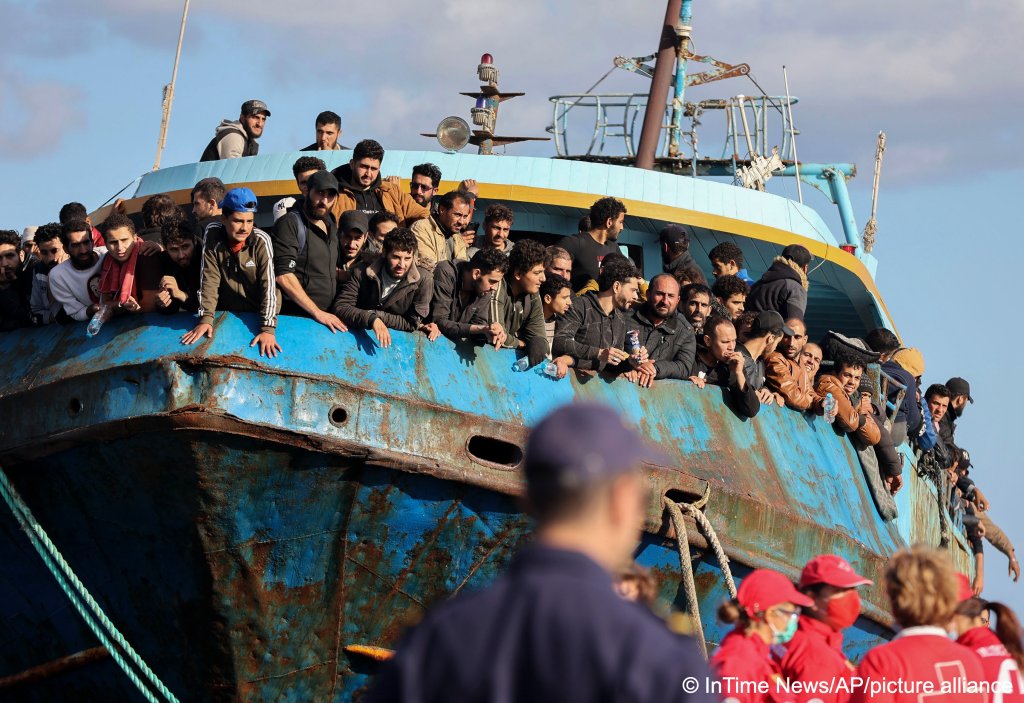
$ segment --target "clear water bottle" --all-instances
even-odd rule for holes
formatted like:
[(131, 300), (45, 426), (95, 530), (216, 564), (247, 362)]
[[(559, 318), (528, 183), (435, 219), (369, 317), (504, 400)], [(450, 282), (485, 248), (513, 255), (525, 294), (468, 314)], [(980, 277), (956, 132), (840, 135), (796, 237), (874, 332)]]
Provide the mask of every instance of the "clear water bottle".
[(516, 361), (512, 366), (512, 371), (517, 372), (524, 372), (529, 369), (530, 365), (529, 361), (529, 357), (525, 356)]
[(831, 393), (827, 393), (823, 405), (823, 416), (826, 422), (832, 424), (835, 420), (838, 412), (836, 400)]
[(552, 361), (548, 361), (543, 364), (537, 366), (537, 374), (546, 376), (554, 380), (559, 380), (557, 365)]
[(86, 334), (87, 338), (91, 338), (97, 335), (100, 331), (109, 314), (109, 305), (103, 304), (97, 311), (91, 319), (87, 327)]

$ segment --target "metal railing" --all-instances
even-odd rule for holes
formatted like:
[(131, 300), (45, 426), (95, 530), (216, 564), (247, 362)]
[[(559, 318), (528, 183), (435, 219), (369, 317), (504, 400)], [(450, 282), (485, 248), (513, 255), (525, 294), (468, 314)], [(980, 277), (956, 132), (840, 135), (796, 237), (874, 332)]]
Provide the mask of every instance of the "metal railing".
[[(756, 155), (767, 156), (776, 146), (783, 161), (790, 161), (795, 158), (793, 142), (795, 131), (790, 120), (790, 107), (799, 101), (793, 96), (738, 96), (705, 100), (696, 103), (686, 102), (683, 116), (690, 121), (690, 128), (680, 132), (680, 144), (689, 143), (689, 158), (707, 158), (711, 151), (701, 154), (699, 132), (708, 113), (720, 112), (723, 117), (720, 159), (741, 161)], [(635, 156), (635, 142), (638, 137), (637, 118), (647, 109), (647, 95), (639, 93), (581, 93), (557, 95), (549, 98), (553, 108), (552, 122), (546, 130), (552, 134), (557, 156), (566, 157)], [(578, 131), (589, 135), (589, 142), (584, 150), (573, 150), (569, 144), (570, 132)], [(663, 136), (671, 126), (671, 106), (666, 104), (661, 129)], [(663, 158), (668, 156), (668, 139), (662, 138), (659, 152)], [(607, 152), (606, 148), (615, 146), (621, 138), (620, 151)]]

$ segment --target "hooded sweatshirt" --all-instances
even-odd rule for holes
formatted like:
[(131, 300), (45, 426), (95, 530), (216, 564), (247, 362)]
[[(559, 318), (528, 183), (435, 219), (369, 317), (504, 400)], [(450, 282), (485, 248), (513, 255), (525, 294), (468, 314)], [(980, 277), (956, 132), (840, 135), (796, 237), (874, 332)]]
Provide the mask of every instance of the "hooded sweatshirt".
[(808, 279), (802, 268), (792, 261), (781, 256), (777, 256), (770, 267), (756, 284), (755, 283), (746, 299), (745, 308), (750, 311), (775, 310), (786, 320), (794, 318), (804, 320), (807, 303)]
[(239, 120), (230, 120), (224, 119), (216, 129), (214, 138), (209, 142), (201, 157), (200, 161), (209, 161), (258, 155), (259, 143), (250, 137)]
[(354, 178), (350, 164), (345, 164), (332, 171), (339, 183), (339, 187), (355, 200), (355, 205), (353, 209), (360, 210), (366, 214), (368, 218), (385, 209), (379, 191), (382, 181), (380, 173), (369, 187), (365, 188)]

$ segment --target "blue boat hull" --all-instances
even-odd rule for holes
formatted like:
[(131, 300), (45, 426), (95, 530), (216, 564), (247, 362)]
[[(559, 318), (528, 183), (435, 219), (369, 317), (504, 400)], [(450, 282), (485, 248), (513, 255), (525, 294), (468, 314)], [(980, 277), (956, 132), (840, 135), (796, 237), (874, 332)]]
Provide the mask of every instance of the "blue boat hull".
[[(786, 410), (767, 408), (752, 422), (741, 422), (721, 406), (720, 399), (686, 384), (666, 383), (646, 394), (627, 384), (552, 382), (533, 374), (509, 374), (510, 354), (464, 349), (399, 333), (385, 363), (363, 334), (331, 335), (307, 319), (281, 318), (284, 358), (260, 361), (248, 347), (252, 320), (223, 314), (214, 341), (186, 350), (175, 341), (190, 317), (153, 318), (147, 327), (126, 319), (113, 322), (94, 340), (84, 340), (78, 327), (44, 329), (0, 340), (12, 372), (0, 395), (0, 411), (13, 419), (0, 434), (0, 456), (18, 490), (80, 576), (143, 657), (182, 700), (349, 701), (375, 670), (374, 662), (345, 652), (346, 645), (388, 646), (434, 602), (493, 580), (530, 530), (518, 504), (517, 455), (528, 426), (552, 407), (578, 396), (615, 404), (685, 468), (648, 467), (654, 497), (636, 559), (655, 571), (662, 605), (685, 609), (675, 538), (660, 507), (662, 495), (688, 499), (710, 490), (707, 515), (719, 532), (738, 579), (757, 566), (774, 566), (792, 575), (814, 553), (835, 551), (876, 577), (887, 555), (909, 541), (937, 541), (939, 515), (927, 484), (913, 477), (900, 499), (901, 519), (895, 524), (879, 520), (850, 447), (818, 421)], [(0, 605), (8, 634), (0, 646), (0, 677), (97, 645), (66, 602), (8, 513), (0, 517), (0, 559), (9, 566), (0, 582)], [(109, 659), (14, 690), (21, 700), (98, 700), (138, 697)], [(692, 532), (705, 635), (714, 643), (723, 635), (713, 613), (726, 594), (722, 573)], [(888, 634), (878, 588), (867, 594), (867, 612), (847, 636), (848, 653), (855, 657)], [(951, 551), (962, 563), (966, 558), (958, 541)]]

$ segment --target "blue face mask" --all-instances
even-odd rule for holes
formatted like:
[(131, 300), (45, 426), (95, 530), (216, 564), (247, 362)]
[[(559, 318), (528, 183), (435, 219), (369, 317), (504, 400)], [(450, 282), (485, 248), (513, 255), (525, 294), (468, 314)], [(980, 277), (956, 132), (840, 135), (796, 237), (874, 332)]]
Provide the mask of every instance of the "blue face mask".
[(798, 614), (794, 613), (788, 619), (786, 628), (781, 631), (776, 630), (774, 626), (769, 622), (769, 626), (773, 634), (773, 639), (775, 644), (785, 644), (792, 640), (798, 628)]

